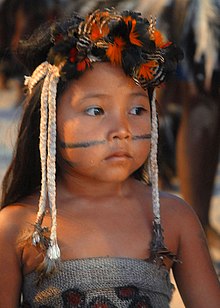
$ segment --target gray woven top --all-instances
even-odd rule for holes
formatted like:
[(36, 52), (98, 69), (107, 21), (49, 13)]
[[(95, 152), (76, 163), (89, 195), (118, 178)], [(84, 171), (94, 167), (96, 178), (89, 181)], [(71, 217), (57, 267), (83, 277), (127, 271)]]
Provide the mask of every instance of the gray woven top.
[(38, 286), (36, 284), (37, 275), (34, 271), (24, 277), (23, 292), (25, 307), (53, 307), (94, 308), (102, 308), (128, 307), (132, 308), (139, 307), (161, 307), (159, 308), (168, 307), (172, 294), (173, 287), (170, 281), (169, 273), (165, 268), (148, 261), (138, 259), (114, 257), (100, 257), (96, 258), (91, 258), (63, 261), (61, 265), (61, 269), (51, 277), (46, 279)]

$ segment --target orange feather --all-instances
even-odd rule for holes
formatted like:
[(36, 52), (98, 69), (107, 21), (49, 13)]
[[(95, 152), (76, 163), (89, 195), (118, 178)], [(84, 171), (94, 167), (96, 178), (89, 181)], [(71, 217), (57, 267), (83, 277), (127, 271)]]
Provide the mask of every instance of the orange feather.
[(132, 26), (129, 36), (130, 42), (135, 45), (140, 46), (142, 46), (143, 45), (141, 41), (138, 38), (138, 34), (139, 33), (135, 32), (136, 20), (131, 17), (132, 16), (126, 16), (128, 17), (124, 17), (124, 20), (127, 25), (128, 25), (129, 22), (131, 22)]
[(101, 30), (100, 27), (100, 25), (97, 25), (96, 23), (94, 24), (93, 24), (90, 36), (91, 40), (95, 41), (105, 36), (109, 33), (109, 29), (107, 25), (103, 26)]
[(117, 64), (121, 64), (121, 59), (122, 55), (121, 55), (123, 48), (125, 45), (125, 44), (124, 40), (120, 37), (116, 37), (114, 38), (114, 42), (113, 44), (109, 44), (109, 46), (107, 50), (106, 54), (112, 63)]
[(157, 62), (153, 60), (151, 61), (150, 61), (141, 65), (139, 70), (138, 77), (141, 78), (139, 77), (143, 77), (148, 80), (154, 79), (153, 78), (154, 68), (158, 66)]
[(160, 48), (164, 48), (170, 45), (172, 43), (168, 41), (165, 41), (165, 39), (160, 31), (159, 31), (155, 29), (154, 33), (153, 34), (153, 39), (155, 42), (156, 47)]
[(87, 58), (82, 61), (77, 63), (77, 70), (80, 71), (84, 71), (88, 65), (88, 68), (90, 66), (90, 62), (88, 58)]

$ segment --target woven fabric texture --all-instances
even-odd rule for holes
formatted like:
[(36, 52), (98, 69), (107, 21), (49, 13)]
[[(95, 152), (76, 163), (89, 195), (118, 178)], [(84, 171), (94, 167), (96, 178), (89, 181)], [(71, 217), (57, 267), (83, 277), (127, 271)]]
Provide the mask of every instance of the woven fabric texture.
[(38, 287), (36, 284), (37, 274), (33, 272), (25, 276), (23, 287), (23, 294), (24, 300), (23, 307), (77, 307), (81, 308), (98, 307), (112, 308), (117, 307), (144, 307), (158, 307), (162, 308), (169, 307), (169, 303), (172, 295), (173, 287), (170, 281), (169, 274), (165, 267), (159, 266), (151, 262), (139, 259), (123, 258), (100, 257), (96, 258), (91, 258), (62, 261), (60, 270), (50, 278), (46, 278)]

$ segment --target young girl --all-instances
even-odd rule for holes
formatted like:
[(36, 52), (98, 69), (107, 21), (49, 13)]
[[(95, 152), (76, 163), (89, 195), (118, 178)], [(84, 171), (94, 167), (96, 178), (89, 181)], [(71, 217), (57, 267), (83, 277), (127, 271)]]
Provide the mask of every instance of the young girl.
[(171, 268), (186, 307), (219, 307), (220, 299), (219, 283), (212, 266), (202, 229), (192, 209), (177, 197), (164, 193), (158, 193), (157, 152), (157, 124), (155, 88), (174, 70), (181, 53), (175, 45), (166, 41), (155, 27), (155, 21), (149, 22), (136, 13), (127, 11), (119, 13), (112, 9), (92, 12), (85, 20), (76, 15), (66, 21), (58, 23), (48, 29), (43, 27), (27, 41), (23, 42), (18, 52), (21, 58), (34, 73), (25, 79), (28, 93), (14, 157), (3, 183), (2, 209), (0, 215), (0, 307), (18, 307), (23, 294), (23, 307), (168, 307), (173, 289), (168, 276)]

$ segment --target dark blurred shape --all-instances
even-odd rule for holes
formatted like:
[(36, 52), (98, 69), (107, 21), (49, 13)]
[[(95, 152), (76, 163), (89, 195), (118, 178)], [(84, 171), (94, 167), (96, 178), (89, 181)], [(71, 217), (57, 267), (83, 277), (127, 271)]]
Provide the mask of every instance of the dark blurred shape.
[(18, 43), (20, 39), (29, 37), (32, 32), (41, 24), (45, 22), (52, 22), (54, 18), (59, 16), (59, 0), (6, 0), (1, 4), (0, 11), (0, 88), (7, 87), (7, 81), (11, 78), (23, 79), (23, 73), (24, 75), (23, 67), (19, 64), (14, 55), (14, 51), (17, 47)]

